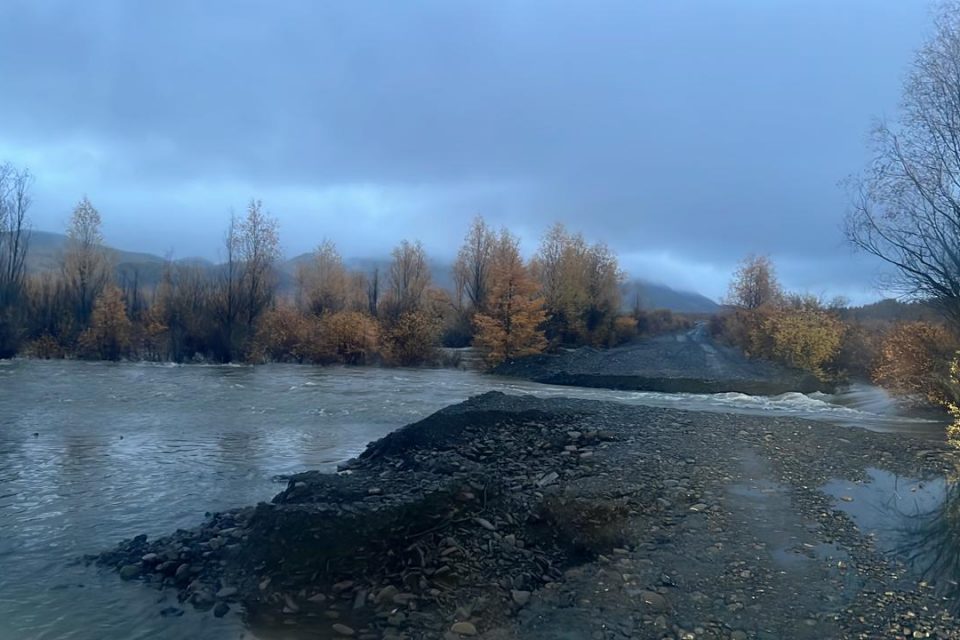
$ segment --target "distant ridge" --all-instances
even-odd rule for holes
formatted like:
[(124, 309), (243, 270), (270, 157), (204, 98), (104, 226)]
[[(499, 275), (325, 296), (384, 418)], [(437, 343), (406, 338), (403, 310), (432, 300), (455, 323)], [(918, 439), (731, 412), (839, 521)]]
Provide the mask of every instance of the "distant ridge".
[(675, 289), (665, 285), (638, 278), (627, 282), (622, 286), (623, 304), (626, 309), (633, 309), (639, 297), (640, 307), (647, 310), (658, 309), (668, 309), (675, 312), (684, 313), (709, 314), (717, 312), (722, 308), (717, 302), (699, 293)]
[[(633, 309), (638, 296), (643, 309), (668, 309), (675, 312), (690, 313), (714, 313), (721, 308), (715, 301), (698, 293), (676, 289), (669, 286), (638, 278), (627, 281), (622, 288), (624, 310)], [(129, 282), (135, 278), (141, 287), (150, 288), (160, 281), (166, 259), (154, 254), (129, 251), (108, 247), (120, 279)], [(32, 231), (26, 259), (27, 272), (34, 273), (57, 270), (60, 266), (60, 260), (68, 238), (62, 234), (43, 231)], [(277, 268), (282, 290), (292, 290), (298, 267), (312, 259), (312, 253), (304, 253), (281, 262)], [(381, 277), (386, 278), (390, 263), (388, 258), (354, 258), (344, 258), (345, 265), (349, 270), (370, 273), (375, 269), (380, 269)], [(453, 290), (452, 264), (430, 259), (429, 266), (433, 282), (436, 286), (449, 290)], [(217, 271), (219, 265), (203, 258), (185, 257), (172, 262), (206, 270)]]

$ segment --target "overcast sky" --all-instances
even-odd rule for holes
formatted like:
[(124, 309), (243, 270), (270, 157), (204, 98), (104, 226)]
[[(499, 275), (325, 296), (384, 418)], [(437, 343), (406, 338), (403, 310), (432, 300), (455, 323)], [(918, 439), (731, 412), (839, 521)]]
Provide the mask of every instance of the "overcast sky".
[(853, 255), (839, 233), (847, 198), (837, 183), (867, 161), (866, 137), (873, 117), (895, 117), (902, 81), (914, 52), (930, 31), (931, 5), (917, 0), (558, 1), (271, 1), (3, 0), (0, 10), (0, 157), (28, 167), (37, 175), (32, 225), (43, 230), (62, 231), (74, 203), (86, 193), (102, 213), (107, 243), (127, 249), (215, 258), (228, 214), (256, 195), (280, 221), (284, 251), (290, 256), (309, 250), (327, 236), (348, 256), (384, 255), (400, 238), (420, 238), (433, 256), (451, 258), (474, 214), (514, 229), (532, 252), (542, 231), (556, 219), (614, 247), (630, 274), (719, 297), (736, 261), (747, 252), (770, 253), (788, 287), (864, 300), (875, 296), (876, 261)]

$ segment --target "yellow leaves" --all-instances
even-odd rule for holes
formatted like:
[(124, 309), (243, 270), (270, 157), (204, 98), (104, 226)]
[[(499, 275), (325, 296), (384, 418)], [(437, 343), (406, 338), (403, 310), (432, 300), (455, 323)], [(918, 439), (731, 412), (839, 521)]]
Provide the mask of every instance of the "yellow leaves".
[(898, 324), (884, 337), (873, 378), (875, 382), (903, 395), (921, 397), (936, 403), (943, 404), (954, 399), (949, 384), (951, 377), (951, 362), (958, 345), (957, 340), (945, 326), (928, 322), (918, 321)]
[(104, 359), (115, 360), (127, 355), (131, 347), (132, 325), (126, 313), (126, 304), (119, 288), (111, 285), (105, 288), (94, 304), (90, 326), (80, 336), (79, 340), (81, 352)]
[(548, 344), (540, 327), (545, 320), (544, 300), (536, 295), (538, 287), (519, 254), (518, 241), (504, 230), (497, 241), (493, 254), (489, 294), (485, 312), (474, 314), (474, 321), (477, 331), (473, 344), (486, 352), (486, 362), (493, 367), (506, 360), (542, 352)]
[(384, 329), (381, 343), (384, 358), (391, 364), (403, 366), (415, 366), (434, 360), (438, 331), (437, 324), (431, 316), (423, 311), (408, 311), (401, 314)]
[(744, 349), (747, 355), (782, 362), (790, 366), (808, 371), (820, 377), (826, 376), (825, 368), (833, 359), (839, 351), (844, 333), (844, 325), (834, 313), (822, 307), (813, 300), (794, 300), (793, 305), (782, 307), (766, 306), (751, 310), (739, 310), (726, 319), (724, 332), (731, 341)]

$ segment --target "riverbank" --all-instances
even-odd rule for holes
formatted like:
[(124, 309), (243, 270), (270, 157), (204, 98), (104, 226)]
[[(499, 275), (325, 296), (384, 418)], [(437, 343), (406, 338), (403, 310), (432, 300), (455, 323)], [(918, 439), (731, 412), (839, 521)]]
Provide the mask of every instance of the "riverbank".
[(97, 558), (126, 577), (177, 593), (182, 603), (162, 607), (169, 616), (190, 605), (224, 616), (244, 612), (254, 633), (265, 637), (282, 628), (284, 638), (301, 629), (304, 637), (437, 638), (475, 634), (488, 638), (718, 638), (929, 637), (958, 637), (950, 607), (932, 577), (911, 573), (901, 559), (890, 557), (840, 508), (857, 501), (836, 500), (825, 488), (832, 481), (859, 483), (877, 468), (904, 478), (929, 480), (954, 471), (954, 454), (944, 443), (797, 420), (709, 414), (568, 399), (539, 399), (490, 393), (448, 408), (373, 443), (340, 474), (301, 473), (270, 503), (214, 515), (203, 526), (151, 542), (139, 537)]

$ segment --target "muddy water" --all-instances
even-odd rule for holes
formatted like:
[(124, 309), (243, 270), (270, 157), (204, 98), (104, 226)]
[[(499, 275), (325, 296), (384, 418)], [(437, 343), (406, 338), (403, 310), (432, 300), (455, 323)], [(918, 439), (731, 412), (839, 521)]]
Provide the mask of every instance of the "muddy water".
[(143, 533), (154, 536), (199, 523), (204, 513), (267, 500), (281, 488), (277, 477), (312, 468), (328, 469), (360, 452), (366, 443), (449, 404), (489, 390), (612, 400), (625, 403), (723, 412), (810, 417), (848, 426), (909, 431), (923, 437), (938, 437), (941, 424), (901, 415), (870, 387), (835, 396), (791, 394), (769, 398), (727, 394), (711, 395), (633, 393), (552, 387), (449, 370), (389, 370), (297, 367), (168, 367), (159, 365), (17, 361), (0, 363), (0, 638), (7, 640), (59, 638), (240, 638), (248, 634), (239, 617), (232, 614), (221, 620), (190, 612), (179, 618), (161, 618), (164, 595), (136, 584), (126, 584), (75, 561), (80, 555), (103, 550), (123, 538)]

